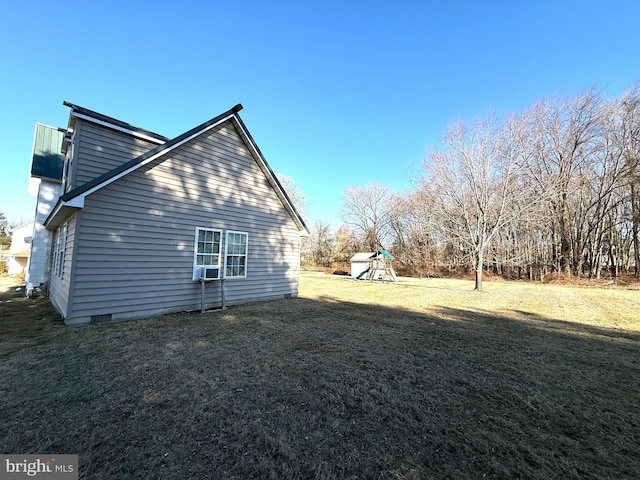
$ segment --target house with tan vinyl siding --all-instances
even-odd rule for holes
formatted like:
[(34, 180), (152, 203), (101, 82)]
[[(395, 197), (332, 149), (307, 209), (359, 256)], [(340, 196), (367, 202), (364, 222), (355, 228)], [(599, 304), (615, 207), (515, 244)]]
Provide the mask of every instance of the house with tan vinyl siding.
[(73, 104), (64, 102), (71, 110), (62, 148), (64, 155), (64, 170), (61, 193), (43, 224), (51, 234), (50, 265), (48, 283), (50, 299), (67, 324), (82, 324), (138, 318), (173, 312), (205, 309), (248, 302), (295, 297), (298, 291), (300, 236), (308, 232), (305, 224), (269, 166), (239, 115), (239, 105), (171, 139)]

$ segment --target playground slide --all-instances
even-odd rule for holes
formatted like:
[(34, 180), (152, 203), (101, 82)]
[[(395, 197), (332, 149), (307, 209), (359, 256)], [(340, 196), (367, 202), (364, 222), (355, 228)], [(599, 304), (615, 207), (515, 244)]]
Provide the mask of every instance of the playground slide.
[(357, 279), (359, 279), (364, 275), (370, 270), (370, 267), (360, 273), (356, 278)]

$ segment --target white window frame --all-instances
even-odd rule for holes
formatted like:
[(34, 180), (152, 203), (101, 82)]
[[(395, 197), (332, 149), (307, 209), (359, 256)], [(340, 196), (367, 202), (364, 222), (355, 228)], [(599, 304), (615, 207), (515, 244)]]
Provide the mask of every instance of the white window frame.
[[(194, 241), (193, 272), (193, 281), (202, 278), (202, 270), (206, 268), (218, 268), (218, 271), (221, 272), (221, 268), (223, 252), (223, 246), (222, 242), (223, 236), (223, 230), (214, 228), (204, 227), (196, 227)], [(200, 242), (200, 232), (212, 232), (212, 239), (215, 238), (216, 232), (219, 236), (218, 245), (218, 252), (199, 252), (199, 243), (209, 243), (207, 242)], [(201, 264), (199, 263), (199, 256), (207, 256), (209, 255), (213, 256), (217, 254), (217, 263), (206, 263), (204, 257)], [(217, 242), (210, 242), (214, 244)]]
[(53, 272), (56, 276), (60, 278), (64, 278), (64, 265), (66, 245), (67, 229), (67, 223), (65, 222), (56, 232), (55, 236), (53, 260)]
[[(248, 232), (229, 230), (227, 230), (225, 236), (225, 242), (224, 249), (225, 253), (224, 258), (224, 278), (228, 279), (247, 278), (248, 256)], [(245, 237), (244, 248), (244, 252), (235, 252), (229, 253), (229, 235), (241, 235)], [(228, 274), (228, 270), (240, 265), (234, 265), (232, 260), (229, 266), (229, 260), (233, 258), (244, 258), (244, 266), (242, 275), (232, 275)]]

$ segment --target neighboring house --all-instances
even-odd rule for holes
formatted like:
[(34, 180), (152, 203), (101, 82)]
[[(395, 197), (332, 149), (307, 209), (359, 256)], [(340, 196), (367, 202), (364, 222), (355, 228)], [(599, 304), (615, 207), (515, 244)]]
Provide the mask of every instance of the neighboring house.
[(16, 275), (24, 273), (27, 267), (29, 256), (34, 224), (33, 222), (28, 222), (14, 228), (11, 232), (11, 244), (8, 252), (3, 255), (7, 264), (8, 269), (7, 273), (10, 275)]
[[(298, 296), (300, 234), (307, 234), (307, 228), (249, 133), (239, 115), (241, 104), (172, 139), (136, 127), (105, 115), (65, 102), (71, 111), (62, 146), (64, 157), (60, 195), (42, 225), (51, 233), (50, 271), (46, 280), (51, 301), (69, 325), (138, 318), (172, 312), (201, 309), (202, 289), (199, 280), (205, 272), (208, 279), (223, 279), (226, 305)], [(222, 304), (220, 281), (204, 283), (204, 305), (207, 309)]]

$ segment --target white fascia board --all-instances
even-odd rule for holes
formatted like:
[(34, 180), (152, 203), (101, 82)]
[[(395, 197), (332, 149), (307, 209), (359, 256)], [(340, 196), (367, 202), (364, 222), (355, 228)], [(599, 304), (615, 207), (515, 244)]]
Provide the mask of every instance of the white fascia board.
[(89, 121), (112, 129), (123, 132), (136, 137), (155, 143), (159, 145), (165, 143), (165, 141), (146, 135), (142, 133), (138, 132), (107, 122), (76, 112), (72, 111), (71, 116)]
[(85, 197), (83, 196), (79, 196), (69, 200), (68, 202), (63, 202), (62, 205), (63, 206), (79, 208), (84, 208), (84, 201)]
[(72, 210), (82, 209), (84, 206), (84, 198), (77, 197), (67, 202), (61, 202), (57, 204), (55, 208), (47, 218), (43, 225), (48, 230), (53, 230), (64, 222), (70, 214)]
[(299, 219), (299, 216), (296, 212), (295, 208), (288, 199), (286, 195), (283, 195), (282, 188), (274, 177), (275, 175), (265, 163), (265, 161), (249, 135), (243, 127), (241, 122), (236, 121), (236, 124), (244, 136), (246, 142), (250, 147), (254, 156), (258, 160), (258, 164), (263, 172), (267, 177), (270, 183), (285, 206), (285, 207), (290, 213), (294, 220), (294, 221), (303, 232), (303, 236), (308, 236), (308, 231)]

